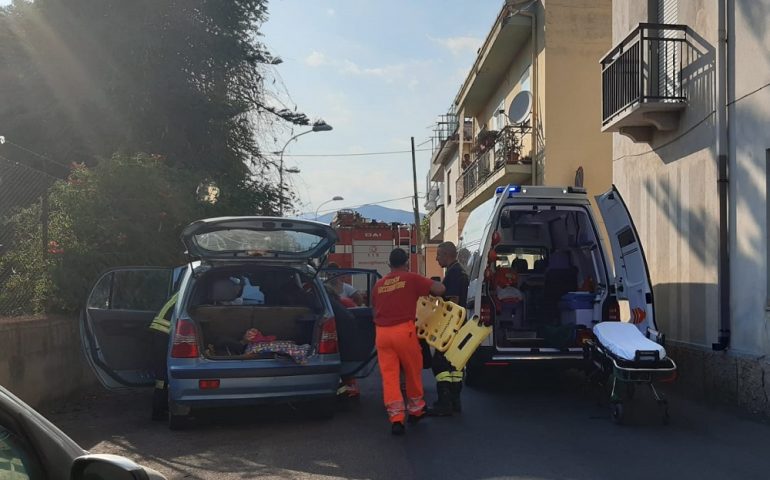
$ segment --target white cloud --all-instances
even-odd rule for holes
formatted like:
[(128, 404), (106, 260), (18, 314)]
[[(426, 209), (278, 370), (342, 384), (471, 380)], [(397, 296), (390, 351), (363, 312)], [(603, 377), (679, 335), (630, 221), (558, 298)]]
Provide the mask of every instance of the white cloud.
[(475, 53), (482, 44), (482, 40), (476, 37), (468, 36), (462, 36), (443, 38), (436, 38), (429, 35), (428, 38), (432, 41), (442, 46), (450, 51), (454, 55), (460, 55), (466, 52), (470, 52)]
[(328, 60), (323, 52), (314, 51), (305, 58), (305, 63), (309, 66), (314, 67), (318, 67), (327, 64)]
[(329, 8), (326, 12), (328, 16), (332, 17), (333, 16), (334, 16), (336, 12), (335, 11), (334, 9)]
[(378, 77), (390, 82), (404, 77), (406, 66), (405, 64), (388, 65), (380, 67), (361, 67), (355, 63), (349, 60), (345, 60), (341, 66), (341, 72), (349, 74), (363, 76)]

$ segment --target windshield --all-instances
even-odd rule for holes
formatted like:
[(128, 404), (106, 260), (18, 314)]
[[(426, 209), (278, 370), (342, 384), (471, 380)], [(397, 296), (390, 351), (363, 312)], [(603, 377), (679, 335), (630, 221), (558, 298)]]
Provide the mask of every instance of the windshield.
[(289, 231), (257, 231), (245, 229), (230, 229), (199, 234), (194, 236), (194, 240), (197, 246), (206, 251), (213, 253), (238, 252), (247, 252), (257, 254), (261, 252), (278, 253), (304, 253), (313, 249), (322, 241), (323, 237), (305, 232)]

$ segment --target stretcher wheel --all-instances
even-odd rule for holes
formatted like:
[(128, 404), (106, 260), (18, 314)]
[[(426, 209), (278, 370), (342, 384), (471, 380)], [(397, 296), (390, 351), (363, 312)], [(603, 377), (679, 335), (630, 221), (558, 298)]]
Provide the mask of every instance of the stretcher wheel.
[(620, 425), (623, 423), (624, 409), (622, 403), (612, 403), (612, 409), (611, 417), (614, 424)]

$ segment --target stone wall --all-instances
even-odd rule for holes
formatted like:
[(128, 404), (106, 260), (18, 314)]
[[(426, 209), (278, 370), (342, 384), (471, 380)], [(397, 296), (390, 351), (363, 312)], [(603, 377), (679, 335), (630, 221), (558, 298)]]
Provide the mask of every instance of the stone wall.
[(0, 384), (34, 407), (53, 404), (95, 385), (97, 382), (83, 355), (80, 343), (78, 321), (76, 317), (56, 316), (47, 316), (0, 318)]

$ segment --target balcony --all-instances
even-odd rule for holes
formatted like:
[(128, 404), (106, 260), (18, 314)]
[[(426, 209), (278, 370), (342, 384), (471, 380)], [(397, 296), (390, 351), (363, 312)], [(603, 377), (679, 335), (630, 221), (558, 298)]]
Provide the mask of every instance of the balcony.
[(649, 142), (656, 131), (669, 131), (678, 128), (679, 114), (687, 106), (682, 81), (682, 71), (687, 39), (687, 27), (683, 25), (642, 23), (601, 60), (602, 78), (602, 132), (618, 132), (629, 137), (635, 142)]
[[(532, 162), (530, 156), (522, 157), (522, 148), (524, 137), (530, 131), (529, 127), (509, 126), (498, 132), (481, 132), (478, 137), (478, 142), (474, 149), (478, 154), (475, 160), (466, 168), (458, 179), (456, 185), (458, 202), (457, 210), (461, 212), (468, 212), (493, 196), (494, 190), (499, 184), (511, 183), (518, 184), (530, 184), (532, 177)], [(489, 140), (493, 135), (493, 141)]]

